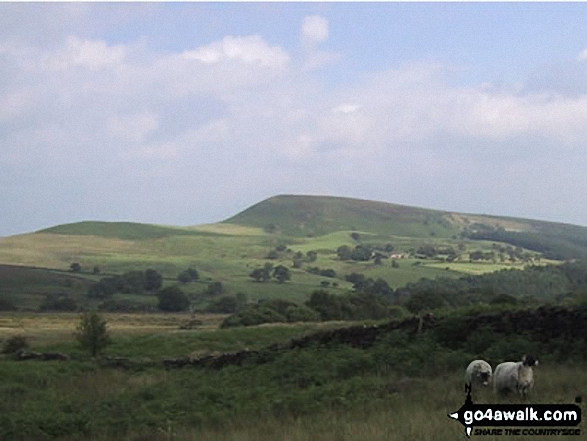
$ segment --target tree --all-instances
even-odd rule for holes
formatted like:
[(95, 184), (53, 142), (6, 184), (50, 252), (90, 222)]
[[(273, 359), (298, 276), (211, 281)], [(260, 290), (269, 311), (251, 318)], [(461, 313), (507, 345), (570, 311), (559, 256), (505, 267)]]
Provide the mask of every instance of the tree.
[(277, 279), (279, 283), (283, 283), (291, 278), (290, 272), (288, 268), (282, 265), (278, 265), (280, 266), (275, 267), (273, 271), (273, 276)]
[(81, 272), (82, 268), (80, 264), (76, 262), (75, 262), (70, 265), (70, 270), (73, 272)]
[(112, 342), (108, 334), (106, 320), (99, 314), (95, 312), (89, 312), (83, 314), (77, 327), (77, 332), (75, 333), (75, 337), (78, 341), (83, 349), (88, 349), (93, 358), (94, 357)]
[(173, 312), (186, 311), (189, 307), (190, 302), (188, 298), (184, 292), (177, 286), (171, 286), (158, 291), (157, 296), (159, 301), (158, 306), (159, 309), (166, 312)]
[(144, 277), (144, 286), (145, 290), (150, 291), (155, 291), (161, 289), (163, 282), (163, 278), (161, 274), (155, 270), (151, 269), (146, 269)]
[(188, 269), (180, 273), (177, 278), (180, 283), (188, 283), (197, 281), (200, 278), (197, 270), (193, 268), (188, 268)]
[(258, 268), (252, 271), (249, 275), (251, 277), (256, 281), (259, 282), (264, 282), (268, 281), (271, 277), (271, 272), (273, 269), (273, 265), (269, 263), (266, 263), (263, 268)]
[(341, 245), (337, 250), (337, 254), (340, 260), (350, 260), (351, 258), (352, 251), (350, 247), (346, 245)]
[(318, 253), (315, 251), (311, 250), (306, 253), (306, 257), (308, 262), (313, 262), (317, 260)]

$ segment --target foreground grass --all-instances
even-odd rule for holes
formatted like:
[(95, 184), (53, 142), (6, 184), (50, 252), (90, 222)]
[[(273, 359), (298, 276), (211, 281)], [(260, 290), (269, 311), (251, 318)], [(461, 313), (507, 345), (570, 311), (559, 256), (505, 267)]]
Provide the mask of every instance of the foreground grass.
[[(127, 429), (124, 433), (107, 433), (94, 426), (92, 434), (59, 437), (53, 438), (64, 441), (196, 441), (271, 441), (275, 440), (308, 441), (438, 440), (465, 440), (462, 425), (449, 419), (447, 414), (459, 408), (464, 400), (461, 372), (443, 374), (430, 378), (403, 379), (391, 372), (385, 375), (360, 377), (352, 381), (357, 389), (353, 395), (345, 399), (343, 386), (337, 388), (338, 398), (317, 407), (307, 398), (296, 399), (308, 409), (294, 409), (285, 407), (290, 392), (284, 387), (282, 401), (278, 398), (279, 392), (265, 394), (258, 390), (254, 405), (234, 406), (219, 404), (222, 392), (215, 392), (212, 382), (206, 386), (194, 387), (198, 382), (195, 378), (202, 375), (202, 371), (170, 372), (144, 372), (139, 375), (109, 370), (82, 373), (70, 379), (63, 376), (57, 381), (52, 381), (48, 387), (63, 395), (58, 405), (65, 400), (77, 409), (82, 409), (90, 402), (98, 402), (97, 413), (103, 413), (105, 405), (124, 410), (125, 402), (113, 400), (116, 395), (133, 393), (142, 398), (143, 404), (136, 402), (136, 410), (109, 416), (110, 430)], [(534, 403), (571, 403), (576, 393), (586, 392), (587, 372), (584, 366), (568, 366), (559, 365), (543, 367), (537, 375), (537, 383), (529, 402)], [(190, 397), (207, 395), (207, 406), (225, 412), (224, 416), (201, 422), (202, 412), (191, 408)], [(152, 425), (138, 425), (145, 406), (161, 414)], [(172, 390), (186, 401), (172, 401), (166, 392), (166, 403), (160, 403), (155, 391)], [(490, 391), (485, 391), (476, 401), (494, 403), (498, 401)], [(483, 436), (483, 440), (527, 440), (531, 437), (494, 437)], [(177, 422), (177, 417), (182, 415), (185, 420), (191, 420), (191, 427)], [(51, 439), (38, 431), (32, 439)], [(192, 379), (179, 391), (179, 382), (188, 378)], [(297, 392), (301, 396), (312, 393), (302, 389)], [(21, 403), (23, 411), (31, 411), (31, 407)], [(563, 440), (580, 438), (576, 437), (556, 437)], [(217, 378), (229, 378), (224, 373)]]

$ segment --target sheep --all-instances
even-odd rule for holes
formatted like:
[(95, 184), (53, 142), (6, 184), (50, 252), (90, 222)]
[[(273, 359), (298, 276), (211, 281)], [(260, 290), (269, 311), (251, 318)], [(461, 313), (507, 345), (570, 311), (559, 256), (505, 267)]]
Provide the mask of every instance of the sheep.
[(534, 384), (533, 373), (532, 366), (538, 366), (538, 360), (531, 356), (524, 355), (521, 362), (505, 362), (498, 365), (495, 370), (493, 384), (495, 393), (499, 395), (506, 395), (511, 392), (517, 391), (521, 397), (525, 397), (532, 388)]
[(492, 369), (490, 364), (483, 360), (473, 360), (468, 366), (466, 370), (465, 380), (467, 384), (470, 384), (472, 388), (486, 387), (491, 380), (492, 374)]

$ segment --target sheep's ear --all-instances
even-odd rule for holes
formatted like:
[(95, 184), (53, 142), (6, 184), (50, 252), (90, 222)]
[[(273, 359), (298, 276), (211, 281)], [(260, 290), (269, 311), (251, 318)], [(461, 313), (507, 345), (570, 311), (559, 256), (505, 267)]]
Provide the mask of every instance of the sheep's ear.
[(540, 361), (536, 360), (535, 361), (534, 365), (537, 366), (538, 366), (539, 362)]
[(527, 358), (527, 356), (525, 353), (522, 358), (522, 361), (525, 362)]

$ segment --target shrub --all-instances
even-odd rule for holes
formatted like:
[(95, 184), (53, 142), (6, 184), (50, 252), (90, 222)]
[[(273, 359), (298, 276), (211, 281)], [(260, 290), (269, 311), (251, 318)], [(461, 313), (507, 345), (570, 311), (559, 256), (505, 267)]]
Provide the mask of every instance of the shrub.
[(222, 328), (241, 326), (252, 326), (266, 323), (287, 322), (287, 318), (273, 309), (262, 304), (258, 304), (256, 305), (249, 305), (241, 312), (228, 317), (222, 322), (221, 327)]
[(177, 278), (180, 283), (188, 283), (197, 281), (200, 278), (197, 270), (192, 268), (188, 268), (188, 269), (180, 273)]
[(68, 296), (58, 295), (47, 295), (39, 307), (40, 311), (73, 311), (77, 310), (78, 306), (76, 301)]
[(237, 308), (237, 300), (235, 297), (227, 296), (223, 296), (218, 299), (208, 306), (206, 309), (207, 312), (216, 313), (232, 313), (236, 312)]
[(165, 288), (161, 290), (157, 293), (157, 297), (159, 301), (158, 306), (159, 309), (166, 312), (173, 312), (186, 311), (189, 307), (190, 303), (189, 299), (183, 291), (179, 287), (175, 286), (170, 286), (172, 287)]
[(14, 335), (9, 338), (4, 344), (2, 349), (2, 353), (7, 354), (13, 354), (21, 350), (25, 350), (29, 348), (29, 345), (26, 337), (22, 335)]
[(290, 322), (312, 322), (320, 320), (320, 314), (316, 311), (306, 306), (302, 305), (294, 305), (286, 308), (285, 315), (289, 323)]

